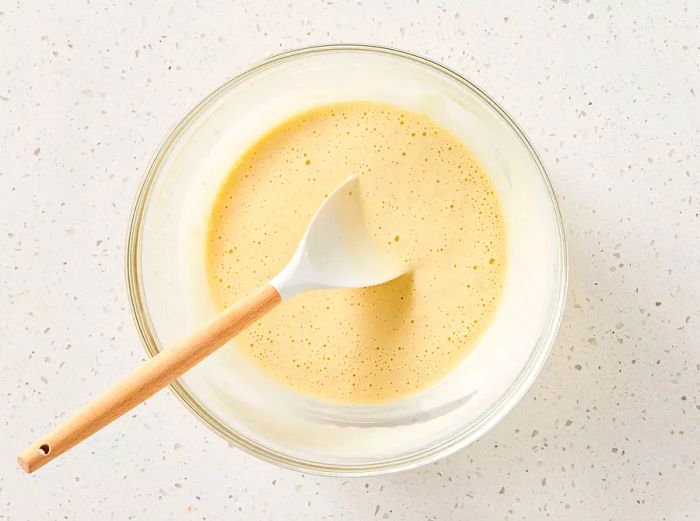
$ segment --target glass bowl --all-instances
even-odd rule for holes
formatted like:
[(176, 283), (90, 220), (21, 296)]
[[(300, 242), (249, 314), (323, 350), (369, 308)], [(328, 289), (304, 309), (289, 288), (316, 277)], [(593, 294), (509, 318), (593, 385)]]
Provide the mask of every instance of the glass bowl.
[(140, 336), (150, 357), (186, 334), (215, 312), (208, 297), (203, 251), (209, 209), (218, 188), (238, 156), (270, 127), (305, 109), (334, 101), (369, 100), (388, 102), (426, 115), (464, 141), (489, 173), (502, 201), (508, 236), (509, 257), (504, 294), (492, 324), (466, 359), (439, 383), (411, 397), (389, 403), (365, 406), (330, 403), (306, 397), (271, 381), (230, 342), (171, 386), (175, 393), (200, 420), (231, 443), (260, 458), (295, 470), (332, 475), (367, 475), (407, 469), (443, 457), (474, 441), (508, 413), (533, 383), (554, 341), (565, 302), (567, 266), (564, 234), (557, 203), (542, 162), (523, 132), (491, 98), (460, 75), (432, 61), (401, 51), (365, 45), (331, 45), (297, 50), (273, 57), (224, 84), (199, 103), (170, 133), (153, 159), (139, 191), (131, 219), (127, 248), (127, 274), (130, 302)]

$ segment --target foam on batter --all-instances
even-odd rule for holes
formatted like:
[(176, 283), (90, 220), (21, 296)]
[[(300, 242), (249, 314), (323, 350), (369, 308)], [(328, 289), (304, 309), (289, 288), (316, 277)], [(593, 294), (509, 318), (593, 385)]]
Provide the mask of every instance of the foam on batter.
[(291, 298), (237, 338), (237, 342), (268, 376), (307, 395), (326, 400), (357, 403), (383, 402), (409, 396), (439, 381), (466, 357), (492, 321), (503, 289), (507, 258), (505, 224), (497, 195), (486, 173), (463, 143), (422, 115), (379, 102), (345, 102), (319, 107), (295, 116), (268, 132), (238, 160), (223, 184), (211, 210), (207, 239), (206, 260), (211, 297), (217, 308), (224, 308), (276, 274), (292, 255), (311, 216), (329, 192), (351, 174), (358, 175), (367, 225), (379, 242), (416, 269), (397, 280), (373, 288), (317, 291)]

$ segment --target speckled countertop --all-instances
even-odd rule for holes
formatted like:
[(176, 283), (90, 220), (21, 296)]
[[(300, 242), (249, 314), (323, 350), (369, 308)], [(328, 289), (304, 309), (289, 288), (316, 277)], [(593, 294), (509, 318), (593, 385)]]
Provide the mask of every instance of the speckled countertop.
[[(99, 519), (559, 519), (698, 519), (700, 515), (700, 30), (700, 5), (694, 1), (478, 2), (467, 8), (463, 2), (230, 2), (22, 2), (0, 1), (0, 362), (0, 520)], [(478, 442), (443, 461), (411, 471), (377, 478), (330, 479), (283, 470), (243, 454), (206, 429), (167, 390), (36, 475), (27, 477), (14, 465), (15, 454), (44, 429), (144, 358), (128, 307), (123, 271), (125, 234), (130, 207), (147, 163), (165, 133), (192, 105), (222, 82), (264, 57), (296, 46), (343, 41), (370, 42), (403, 48), (436, 59), (466, 75), (500, 102), (527, 132), (542, 155), (560, 199), (569, 242), (571, 273), (567, 309), (555, 348), (536, 384), (511, 414)]]

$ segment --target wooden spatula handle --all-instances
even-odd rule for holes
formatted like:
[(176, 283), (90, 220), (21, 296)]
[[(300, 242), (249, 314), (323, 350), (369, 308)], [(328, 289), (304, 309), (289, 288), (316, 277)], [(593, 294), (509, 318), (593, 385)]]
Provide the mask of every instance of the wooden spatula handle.
[(125, 378), (110, 388), (57, 427), (24, 450), (18, 457), (19, 464), (24, 471), (31, 473), (135, 407), (180, 376), (248, 326), (260, 318), (280, 302), (281, 298), (275, 287), (265, 285), (219, 314), (208, 324), (183, 341), (167, 349), (145, 362)]

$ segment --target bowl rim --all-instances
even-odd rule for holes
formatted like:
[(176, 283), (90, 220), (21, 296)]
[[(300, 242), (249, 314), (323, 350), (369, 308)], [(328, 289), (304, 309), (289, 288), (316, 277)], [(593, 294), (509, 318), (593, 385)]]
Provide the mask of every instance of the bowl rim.
[(172, 128), (161, 142), (142, 179), (132, 209), (128, 226), (125, 253), (125, 268), (129, 303), (139, 336), (149, 357), (155, 356), (161, 350), (151, 321), (141, 280), (141, 246), (145, 216), (160, 169), (172, 146), (198, 116), (227, 92), (250, 77), (272, 66), (302, 56), (321, 53), (350, 52), (382, 54), (415, 62), (452, 78), (471, 91), (497, 113), (516, 135), (535, 163), (548, 192), (558, 234), (558, 279), (545, 326), (526, 364), (503, 396), (469, 426), (459, 433), (440, 443), (405, 457), (393, 458), (365, 464), (338, 465), (297, 458), (259, 444), (226, 425), (202, 405), (184, 383), (178, 380), (169, 385), (175, 395), (204, 424), (231, 444), (246, 452), (263, 460), (289, 469), (321, 475), (346, 476), (368, 476), (411, 469), (449, 455), (466, 446), (484, 434), (511, 411), (529, 389), (539, 373), (554, 343), (564, 311), (568, 280), (568, 257), (564, 229), (559, 206), (544, 164), (526, 135), (509, 115), (486, 93), (463, 76), (439, 63), (413, 53), (384, 46), (363, 44), (330, 44), (299, 48), (278, 54), (256, 64), (222, 84), (203, 99), (176, 125)]

